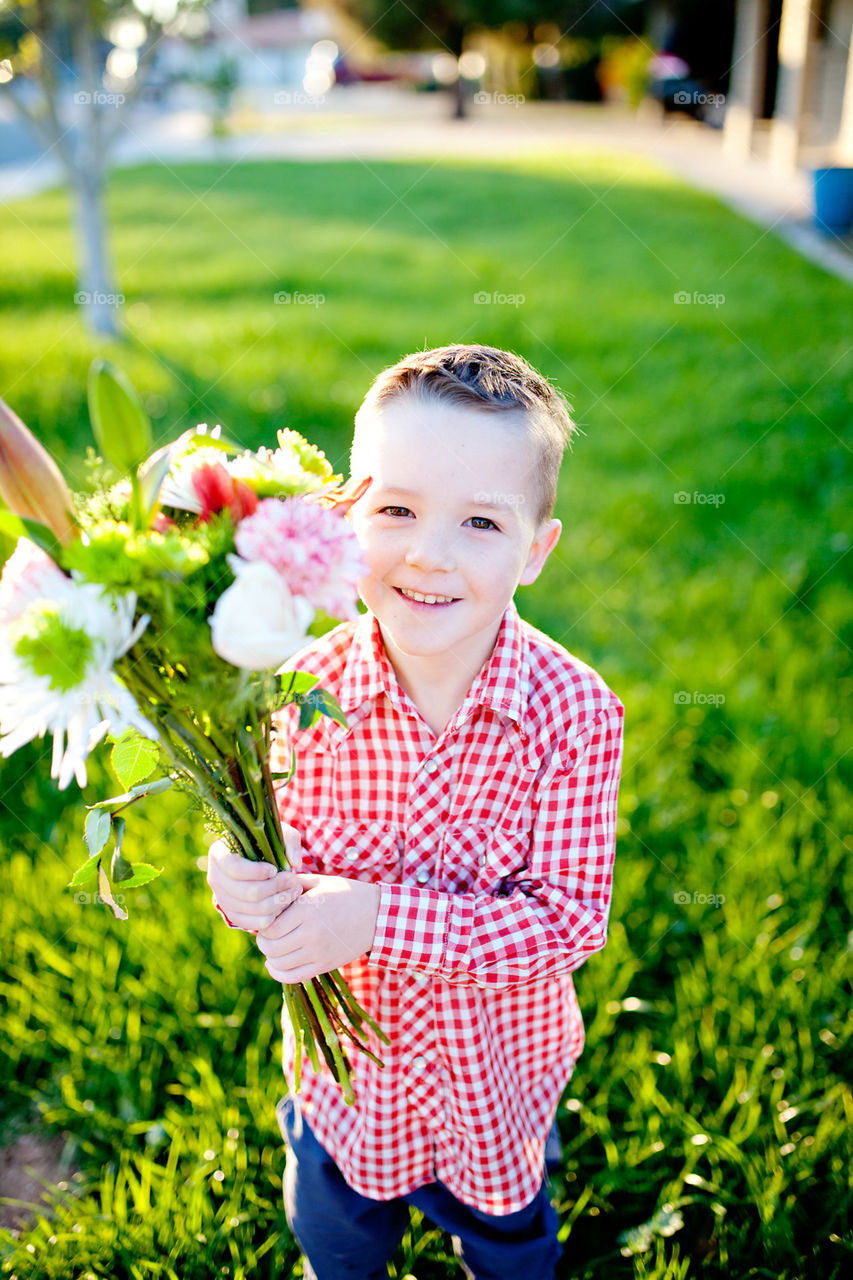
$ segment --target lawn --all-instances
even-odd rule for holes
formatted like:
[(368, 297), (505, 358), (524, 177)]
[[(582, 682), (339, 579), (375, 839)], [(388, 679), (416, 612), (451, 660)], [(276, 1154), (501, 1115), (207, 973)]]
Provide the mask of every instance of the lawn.
[[(853, 326), (850, 290), (722, 206), (636, 159), (566, 151), (542, 160), (148, 166), (114, 174), (109, 200), (126, 342), (93, 344), (76, 305), (66, 196), (56, 191), (8, 207), (0, 236), (8, 307), (0, 316), (0, 393), (53, 450), (78, 488), (88, 442), (85, 373), (99, 351), (120, 362), (143, 393), (160, 439), (203, 420), (254, 446), (288, 425), (315, 439), (344, 473), (352, 416), (376, 371), (411, 349), (469, 339), (523, 353), (568, 394), (581, 429), (564, 464), (558, 510), (564, 535), (538, 583), (518, 592), (521, 613), (599, 671), (626, 704), (626, 743), (609, 944), (575, 975), (588, 1040), (558, 1113), (566, 1160), (554, 1183), (566, 1248), (562, 1276), (585, 1280), (841, 1276), (851, 1264), (849, 903), (853, 897), (850, 739), (851, 611), (849, 389)], [(155, 823), (134, 823), (135, 851), (167, 869), (121, 924), (64, 888), (81, 855), (79, 795), (58, 796), (47, 779), (49, 754), (34, 747), (2, 763), (0, 826), (5, 868), (0, 1075), (2, 1141), (54, 1139), (62, 1195), (20, 1232), (0, 1232), (2, 1270), (18, 1277), (191, 1280), (302, 1275), (279, 1201), (283, 1153), (272, 1108), (283, 1090), (277, 1046), (280, 999), (250, 940), (221, 926), (198, 864), (205, 848), (201, 815), (168, 796)], [(416, 1217), (391, 1274), (427, 1280), (462, 1276), (447, 1239)], [(100, 799), (109, 781), (95, 770), (85, 798)]]

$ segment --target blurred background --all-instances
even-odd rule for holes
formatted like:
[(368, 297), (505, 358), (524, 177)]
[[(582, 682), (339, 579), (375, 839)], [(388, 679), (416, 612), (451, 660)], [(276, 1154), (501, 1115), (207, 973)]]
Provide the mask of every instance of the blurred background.
[[(231, 0), (0, 0), (0, 394), (46, 445), (78, 492), (99, 475), (85, 396), (90, 361), (104, 354), (129, 373), (163, 443), (202, 421), (253, 448), (290, 426), (318, 443), (345, 476), (353, 416), (376, 373), (406, 352), (456, 341), (485, 342), (521, 353), (567, 394), (580, 429), (564, 462), (557, 506), (564, 533), (540, 580), (517, 596), (522, 614), (600, 672), (627, 707), (614, 895), (608, 945), (575, 975), (588, 1041), (558, 1111), (565, 1161), (553, 1184), (566, 1253), (560, 1276), (807, 1280), (846, 1276), (851, 1264), (850, 1116), (851, 786), (851, 446), (853, 151), (852, 0), (626, 0), (284, 5)], [(0, 1269), (9, 1276), (125, 1280), (301, 1276), (281, 1207), (279, 995), (249, 937), (222, 927), (204, 881), (207, 833), (199, 810), (171, 794), (128, 827), (129, 852), (166, 870), (131, 900), (126, 924), (65, 887), (83, 856), (82, 809), (116, 790), (99, 764), (85, 789), (58, 793), (49, 778), (50, 745), (38, 742), (0, 763), (0, 990)], [(448, 1239), (417, 1214), (388, 1274), (425, 1280), (462, 1276)]]

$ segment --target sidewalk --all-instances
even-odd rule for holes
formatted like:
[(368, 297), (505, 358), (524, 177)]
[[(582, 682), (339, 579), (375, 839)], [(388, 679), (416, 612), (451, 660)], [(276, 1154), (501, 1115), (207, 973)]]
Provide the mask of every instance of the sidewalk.
[[(788, 177), (776, 174), (758, 157), (750, 163), (735, 162), (723, 153), (721, 133), (677, 114), (663, 117), (654, 108), (635, 114), (618, 107), (573, 103), (527, 103), (517, 107), (473, 104), (469, 120), (451, 120), (445, 95), (403, 93), (398, 89), (375, 85), (338, 88), (318, 100), (292, 92), (299, 105), (272, 106), (276, 96), (270, 88), (233, 113), (234, 133), (222, 139), (209, 138), (207, 116), (190, 108), (169, 114), (141, 111), (131, 118), (116, 153), (117, 165), (160, 162), (284, 159), (362, 159), (553, 154), (556, 149), (618, 152), (652, 159), (693, 186), (708, 191), (830, 273), (853, 283), (853, 237), (841, 239), (820, 233), (812, 223), (810, 179), (805, 169)], [(0, 166), (0, 202), (14, 200), (62, 182), (61, 167), (52, 156), (43, 156), (32, 162)]]

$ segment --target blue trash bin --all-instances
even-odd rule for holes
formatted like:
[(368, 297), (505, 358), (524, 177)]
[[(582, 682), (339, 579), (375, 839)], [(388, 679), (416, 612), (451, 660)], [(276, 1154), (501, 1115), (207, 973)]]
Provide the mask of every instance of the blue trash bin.
[(828, 167), (813, 170), (814, 188), (815, 222), (819, 229), (829, 234), (844, 236), (853, 231), (853, 167)]

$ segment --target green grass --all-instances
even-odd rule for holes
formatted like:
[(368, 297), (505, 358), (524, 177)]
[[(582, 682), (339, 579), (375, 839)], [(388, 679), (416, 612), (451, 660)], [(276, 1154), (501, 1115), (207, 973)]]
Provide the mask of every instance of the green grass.
[[(89, 437), (84, 394), (87, 365), (98, 350), (117, 358), (143, 392), (161, 438), (204, 420), (255, 446), (286, 424), (315, 438), (344, 472), (352, 415), (376, 371), (410, 349), (470, 338), (519, 350), (567, 391), (583, 430), (565, 461), (558, 512), (564, 536), (538, 584), (519, 592), (521, 612), (602, 673), (626, 704), (626, 737), (614, 898), (608, 946), (576, 975), (588, 1039), (559, 1111), (566, 1160), (555, 1185), (566, 1245), (563, 1277), (833, 1278), (850, 1265), (849, 937), (851, 821), (850, 779), (851, 612), (849, 386), (853, 325), (849, 288), (801, 260), (771, 236), (645, 164), (567, 152), (543, 161), (145, 167), (116, 173), (109, 196), (128, 342), (93, 345), (75, 307), (66, 196), (52, 192), (10, 207), (2, 236), (5, 292), (15, 304), (0, 317), (0, 392), (55, 451), (74, 483)], [(302, 1274), (279, 1204), (283, 1155), (272, 1109), (282, 1090), (277, 1048), (279, 1001), (247, 939), (220, 926), (196, 861), (203, 848), (200, 820), (172, 797), (131, 838), (166, 874), (135, 897), (125, 926), (63, 889), (81, 853), (74, 797), (51, 789), (45, 753), (33, 748), (2, 764), (4, 966), (0, 1108), (7, 1143), (23, 1130), (65, 1135), (70, 1175), (57, 1204), (21, 1235), (0, 1235), (6, 1272), (22, 1277), (277, 1277)], [(423, 1280), (460, 1275), (445, 1239), (418, 1218), (394, 1266)], [(670, 1205), (681, 1215), (632, 1254), (621, 1235)], [(276, 291), (325, 295), (321, 306), (275, 304)], [(520, 306), (475, 303), (478, 291), (525, 295)], [(725, 295), (722, 305), (673, 302), (680, 292)], [(722, 495), (723, 501), (676, 501), (677, 494)]]

